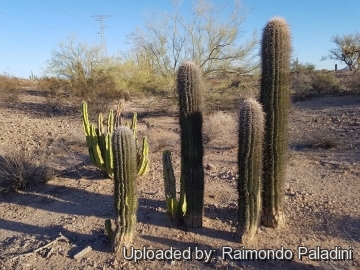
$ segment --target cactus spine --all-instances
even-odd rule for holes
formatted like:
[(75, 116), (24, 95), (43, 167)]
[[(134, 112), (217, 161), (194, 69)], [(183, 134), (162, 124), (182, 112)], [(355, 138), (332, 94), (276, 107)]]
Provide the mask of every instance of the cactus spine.
[(238, 182), (238, 193), (239, 197), (238, 202), (238, 225), (236, 233), (236, 240), (245, 243), (249, 241), (253, 237), (257, 230), (260, 221), (261, 203), (261, 190), (263, 145), (264, 127), (264, 114), (260, 103), (253, 99), (246, 99), (240, 109), (239, 120), (239, 135), (238, 166), (239, 173)]
[(282, 18), (273, 18), (268, 23), (263, 30), (261, 50), (262, 62), (261, 92), (260, 97), (260, 102), (263, 106), (265, 113), (265, 136), (263, 167), (263, 207), (262, 222), (265, 226), (272, 227), (279, 227), (283, 225), (285, 221), (283, 209), (285, 170), (285, 163), (287, 147), (287, 119), (290, 96), (289, 87), (290, 58), (291, 52), (291, 42), (290, 31), (287, 22)]
[[(185, 218), (185, 225), (196, 228), (202, 226), (204, 187), (203, 154), (202, 133), (201, 91), (201, 73), (199, 68), (192, 62), (186, 62), (179, 66), (177, 74), (177, 88), (179, 97), (180, 117), (181, 141), (181, 184), (184, 188), (187, 206)], [(180, 198), (181, 202), (185, 198)]]
[(113, 251), (118, 252), (121, 246), (129, 246), (132, 242), (136, 224), (136, 218), (138, 203), (136, 180), (137, 174), (136, 151), (136, 147), (133, 132), (127, 127), (121, 126), (114, 131), (112, 141), (113, 152), (114, 160), (113, 159), (114, 167), (114, 201), (116, 212), (115, 229), (113, 235)]
[[(84, 100), (81, 105), (82, 109), (82, 115), (83, 125), (86, 137), (86, 142), (88, 147), (90, 159), (93, 165), (106, 172), (109, 178), (113, 178), (113, 156), (111, 142), (111, 137), (115, 128), (121, 126), (121, 120), (122, 102), (119, 102), (115, 116), (113, 110), (110, 110), (107, 120), (107, 131), (104, 133), (103, 121), (103, 117), (101, 113), (99, 114), (97, 128), (89, 122), (87, 103)], [(137, 155), (137, 175), (140, 176), (145, 175), (149, 169), (149, 160), (148, 156), (149, 152), (147, 137), (143, 137), (141, 148), (138, 146), (137, 131), (137, 114), (134, 112), (130, 126), (127, 124), (132, 131), (136, 143)]]

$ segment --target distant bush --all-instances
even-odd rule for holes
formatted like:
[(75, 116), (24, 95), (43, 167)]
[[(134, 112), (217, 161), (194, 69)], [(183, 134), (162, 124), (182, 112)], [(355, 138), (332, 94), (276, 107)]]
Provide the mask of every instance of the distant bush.
[(330, 73), (322, 71), (315, 73), (312, 82), (312, 87), (319, 97), (320, 96), (324, 94), (335, 94), (340, 93), (341, 89), (339, 82), (335, 76), (331, 73)]
[(46, 77), (40, 80), (39, 85), (41, 89), (48, 88), (51, 96), (68, 95), (89, 101), (103, 99), (124, 99), (129, 100), (132, 96), (148, 91), (154, 92), (160, 88), (166, 88), (166, 84), (156, 76), (152, 71), (151, 66), (140, 63), (135, 56), (123, 57), (110, 56), (106, 55), (102, 47), (97, 45), (91, 45), (76, 42), (74, 37), (68, 37), (67, 42), (61, 42), (58, 48), (52, 51), (51, 57), (47, 62), (47, 66), (45, 69)]
[(304, 100), (313, 97), (318, 97), (324, 95), (334, 95), (342, 93), (342, 88), (339, 81), (333, 73), (324, 70), (320, 71), (315, 71), (313, 65), (309, 64), (303, 65), (299, 63), (292, 68), (291, 79), (291, 88), (294, 101)]
[(348, 86), (350, 93), (358, 95), (360, 95), (360, 73), (359, 71), (355, 73), (353, 73), (350, 77), (350, 79), (348, 83)]
[(18, 90), (22, 88), (21, 84), (21, 80), (15, 77), (9, 75), (7, 74), (3, 74), (5, 75), (0, 75), (0, 101), (10, 102), (14, 102), (18, 100), (19, 96), (19, 92)]

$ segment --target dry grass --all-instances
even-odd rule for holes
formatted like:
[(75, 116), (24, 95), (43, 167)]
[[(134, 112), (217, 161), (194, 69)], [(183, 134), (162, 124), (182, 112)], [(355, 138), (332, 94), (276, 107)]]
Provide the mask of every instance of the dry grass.
[(204, 121), (203, 131), (204, 135), (204, 139), (206, 143), (213, 141), (217, 141), (228, 142), (227, 139), (235, 133), (237, 129), (237, 123), (234, 116), (230, 114), (221, 111), (217, 111), (208, 117), (208, 119)]
[(41, 183), (45, 183), (52, 179), (56, 176), (56, 170), (52, 168), (47, 165), (47, 161), (46, 156), (40, 157), (33, 152), (29, 152), (31, 153), (26, 155), (23, 151), (17, 151), (0, 158), (0, 192), (7, 192), (12, 191), (23, 190), (27, 189), (27, 187)]
[(153, 129), (148, 131), (147, 132), (148, 141), (149, 143), (150, 153), (156, 153), (160, 152), (164, 150), (172, 150), (177, 147), (178, 142), (176, 141), (180, 138), (176, 138), (173, 133), (166, 132), (160, 133), (159, 134), (158, 130)]
[(204, 89), (204, 105), (206, 113), (210, 113), (217, 110), (237, 110), (239, 105), (241, 101), (247, 98), (257, 98), (259, 95), (259, 75), (243, 75), (243, 76), (232, 78), (212, 78), (206, 79)]
[(21, 80), (17, 78), (7, 75), (0, 75), (0, 101), (7, 102), (14, 102), (18, 101), (19, 95), (19, 89), (21, 89)]

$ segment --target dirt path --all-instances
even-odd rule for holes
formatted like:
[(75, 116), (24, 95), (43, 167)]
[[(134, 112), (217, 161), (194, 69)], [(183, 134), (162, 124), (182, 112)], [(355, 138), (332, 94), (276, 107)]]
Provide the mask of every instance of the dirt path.
[[(127, 104), (127, 109), (139, 109), (139, 132), (149, 136), (151, 151), (151, 169), (148, 175), (138, 179), (139, 201), (138, 221), (134, 246), (138, 249), (168, 249), (172, 247), (183, 251), (189, 249), (214, 250), (210, 264), (198, 261), (193, 257), (191, 261), (140, 261), (136, 264), (112, 253), (103, 229), (104, 220), (114, 216), (111, 180), (107, 179), (89, 163), (81, 122), (79, 108), (67, 106), (56, 111), (46, 106), (43, 98), (28, 90), (17, 104), (2, 103), (0, 109), (0, 121), (3, 127), (0, 137), (0, 156), (13, 151), (31, 151), (37, 148), (46, 153), (51, 164), (62, 171), (61, 175), (47, 184), (33, 187), (28, 190), (16, 193), (0, 194), (0, 269), (203, 269), (331, 269), (360, 269), (360, 197), (360, 97), (326, 97), (293, 104), (290, 120), (290, 144), (286, 188), (286, 206), (287, 226), (279, 231), (261, 227), (254, 243), (245, 249), (287, 249), (292, 251), (295, 257), (293, 261), (234, 261), (229, 259), (222, 261), (222, 246), (240, 250), (243, 246), (233, 241), (237, 204), (236, 181), (236, 143), (230, 142), (229, 138), (236, 140), (236, 129), (227, 137), (205, 145), (205, 164), (212, 163), (216, 168), (205, 171), (205, 215), (203, 228), (185, 230), (176, 226), (167, 216), (163, 192), (161, 153), (166, 148), (172, 150), (177, 178), (179, 174), (179, 129), (174, 112), (159, 110), (155, 113), (146, 102), (142, 109), (140, 103)], [(337, 246), (353, 250), (354, 261), (313, 261), (305, 256), (301, 262), (298, 258), (299, 245), (311, 249), (318, 247), (332, 249)], [(20, 256), (41, 247), (59, 237), (60, 232), (68, 241), (60, 240), (29, 256)], [(78, 260), (74, 259), (74, 255), (89, 246), (93, 249)]]

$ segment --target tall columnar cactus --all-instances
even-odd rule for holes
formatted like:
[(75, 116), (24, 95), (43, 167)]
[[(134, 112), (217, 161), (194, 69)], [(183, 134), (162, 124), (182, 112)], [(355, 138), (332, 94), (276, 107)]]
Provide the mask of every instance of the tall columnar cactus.
[[(88, 147), (90, 159), (93, 165), (106, 172), (110, 178), (113, 178), (113, 156), (111, 143), (111, 139), (114, 128), (121, 126), (121, 122), (122, 102), (118, 104), (115, 116), (113, 110), (110, 110), (107, 120), (107, 127), (106, 132), (104, 132), (103, 121), (103, 117), (101, 113), (99, 114), (97, 127), (89, 122), (87, 103), (84, 100), (81, 105), (82, 109), (82, 115), (83, 125), (86, 137), (86, 142)], [(149, 160), (148, 156), (149, 152), (147, 137), (143, 137), (141, 148), (138, 146), (137, 129), (137, 114), (134, 112), (131, 124), (127, 124), (132, 131), (136, 143), (137, 155), (137, 172), (138, 176), (145, 175), (149, 169)]]
[(121, 126), (114, 131), (112, 139), (114, 174), (114, 201), (116, 212), (115, 228), (112, 241), (113, 247), (113, 251), (116, 252), (123, 246), (129, 246), (132, 242), (136, 224), (136, 217), (138, 205), (137, 189), (136, 184), (137, 171), (136, 152), (136, 147), (133, 132), (127, 127)]
[(263, 30), (261, 50), (262, 62), (261, 92), (260, 97), (260, 102), (263, 106), (266, 115), (265, 120), (265, 137), (263, 167), (263, 207), (262, 222), (265, 226), (272, 227), (278, 227), (283, 225), (285, 221), (283, 209), (284, 193), (285, 167), (287, 144), (287, 123), (288, 109), (290, 97), (289, 86), (290, 61), (291, 51), (291, 39), (289, 27), (286, 21), (282, 18), (273, 18), (268, 23)]
[[(181, 184), (184, 188), (187, 206), (185, 218), (185, 223), (190, 227), (202, 227), (204, 184), (203, 157), (202, 130), (201, 94), (201, 73), (199, 68), (192, 62), (184, 62), (179, 68), (177, 74), (177, 87), (179, 99), (180, 113), (181, 143)], [(180, 201), (184, 199), (180, 197)]]
[(264, 125), (264, 113), (260, 104), (255, 99), (246, 99), (240, 109), (239, 120), (239, 130), (238, 134), (239, 138), (238, 163), (238, 169), (239, 173), (238, 182), (238, 193), (239, 197), (238, 202), (238, 225), (236, 233), (236, 240), (245, 243), (250, 240), (256, 232), (260, 222), (261, 204), (261, 190), (263, 147)]

